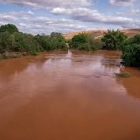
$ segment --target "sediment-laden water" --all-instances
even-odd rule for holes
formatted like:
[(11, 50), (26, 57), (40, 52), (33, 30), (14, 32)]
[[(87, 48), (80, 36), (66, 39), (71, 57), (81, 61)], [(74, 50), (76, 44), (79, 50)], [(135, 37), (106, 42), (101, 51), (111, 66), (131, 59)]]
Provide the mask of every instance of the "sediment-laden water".
[[(38, 56), (29, 56), (21, 58), (4, 60), (0, 62), (0, 140), (139, 140), (140, 138), (140, 71), (134, 68), (126, 68), (120, 65), (120, 53), (111, 51), (83, 52), (78, 51), (60, 52), (54, 52), (44, 53)], [(119, 78), (114, 75), (120, 72), (128, 72), (131, 76), (128, 78)]]

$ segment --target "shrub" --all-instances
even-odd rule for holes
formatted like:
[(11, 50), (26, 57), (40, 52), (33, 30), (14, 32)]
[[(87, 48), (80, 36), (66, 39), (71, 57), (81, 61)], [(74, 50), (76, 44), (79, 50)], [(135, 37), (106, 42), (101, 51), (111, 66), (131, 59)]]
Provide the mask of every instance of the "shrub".
[(101, 44), (100, 41), (95, 39), (94, 36), (90, 35), (92, 34), (86, 33), (79, 33), (79, 34), (74, 36), (71, 41), (70, 44), (70, 48), (81, 50), (85, 50), (89, 51), (93, 50), (97, 50)]
[(102, 39), (101, 38), (103, 45), (103, 49), (112, 50), (114, 50), (121, 49), (127, 40), (127, 36), (122, 32), (118, 30), (116, 31), (112, 30), (108, 30), (105, 34), (104, 32), (104, 35)]
[(11, 34), (15, 32), (19, 32), (17, 27), (15, 25), (11, 24), (6, 24), (8, 25), (2, 25), (0, 28), (0, 32), (9, 32)]
[(42, 46), (43, 50), (48, 51), (56, 49), (65, 49), (63, 50), (67, 49), (66, 45), (66, 41), (64, 37), (63, 37), (61, 33), (57, 33), (53, 32), (50, 36), (43, 35), (39, 35), (35, 36), (35, 38), (40, 45)]
[(128, 40), (126, 44), (122, 49), (122, 55), (123, 63), (128, 66), (140, 67), (140, 56), (139, 58), (140, 52), (140, 35), (137, 35), (133, 37)]
[(123, 63), (128, 66), (140, 67), (140, 44), (130, 44), (132, 45), (127, 45), (124, 49), (122, 53), (122, 55)]

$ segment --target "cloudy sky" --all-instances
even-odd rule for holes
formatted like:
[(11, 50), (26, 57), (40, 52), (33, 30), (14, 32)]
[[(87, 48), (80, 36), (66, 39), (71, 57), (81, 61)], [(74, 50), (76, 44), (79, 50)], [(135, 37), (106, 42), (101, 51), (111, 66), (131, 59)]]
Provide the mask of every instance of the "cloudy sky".
[(21, 31), (34, 34), (43, 33), (48, 34), (51, 32), (57, 32), (66, 33), (74, 31), (92, 30), (97, 29), (112, 29), (135, 28), (140, 28), (140, 0), (0, 0), (0, 25), (11, 23), (16, 25)]

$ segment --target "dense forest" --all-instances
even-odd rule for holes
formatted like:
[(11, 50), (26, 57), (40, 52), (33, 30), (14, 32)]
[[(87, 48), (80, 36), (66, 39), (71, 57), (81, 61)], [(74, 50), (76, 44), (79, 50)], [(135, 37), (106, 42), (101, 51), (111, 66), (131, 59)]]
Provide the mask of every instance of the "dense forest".
[(108, 30), (108, 31), (104, 33), (103, 37), (99, 38), (95, 38), (91, 33), (78, 33), (80, 34), (74, 36), (71, 40), (65, 40), (65, 39), (61, 33), (53, 32), (49, 35), (34, 35), (36, 36), (29, 34), (20, 32), (16, 26), (12, 24), (8, 24), (6, 25), (2, 25), (0, 28), (0, 57), (3, 58), (8, 58), (12, 53), (12, 57), (15, 57), (19, 55), (25, 55), (30, 54), (35, 55), (39, 53), (40, 52), (53, 50), (58, 49), (66, 50), (68, 49), (66, 43), (68, 43), (70, 47), (69, 49), (74, 49), (81, 50), (92, 51), (100, 49), (111, 50), (118, 50), (122, 52), (122, 59), (124, 64), (128, 66), (140, 67), (140, 34), (130, 37), (127, 36), (122, 32), (118, 30)]

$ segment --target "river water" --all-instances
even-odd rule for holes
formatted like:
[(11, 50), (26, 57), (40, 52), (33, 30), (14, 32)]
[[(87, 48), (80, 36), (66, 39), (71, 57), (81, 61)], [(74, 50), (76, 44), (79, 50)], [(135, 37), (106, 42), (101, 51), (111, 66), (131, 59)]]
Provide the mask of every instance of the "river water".
[[(55, 51), (54, 52), (44, 53), (37, 56), (30, 56), (14, 59), (4, 60), (0, 62), (0, 140), (140, 140), (140, 71), (134, 68), (129, 68), (119, 65), (120, 59), (120, 53), (111, 51), (101, 51), (91, 52), (71, 51), (65, 52)], [(119, 78), (114, 75), (120, 72), (129, 72), (131, 76), (128, 78)]]

